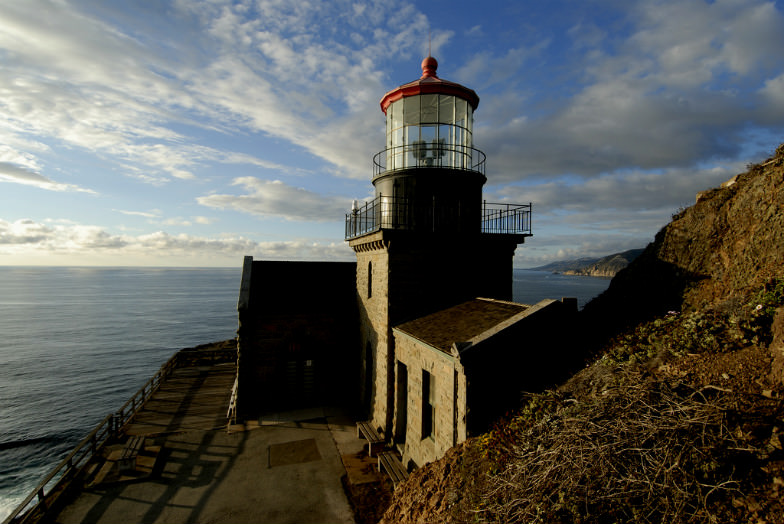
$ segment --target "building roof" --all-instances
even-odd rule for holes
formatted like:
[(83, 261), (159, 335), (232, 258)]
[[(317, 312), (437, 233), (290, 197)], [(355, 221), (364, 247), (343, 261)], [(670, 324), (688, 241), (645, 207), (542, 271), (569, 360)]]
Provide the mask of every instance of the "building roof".
[(453, 342), (466, 342), (529, 308), (528, 306), (511, 302), (489, 299), (477, 298), (452, 307), (399, 325), (394, 328), (444, 352), (450, 355)]
[(423, 73), (419, 79), (400, 86), (386, 93), (379, 103), (385, 115), (391, 103), (406, 97), (424, 94), (446, 94), (456, 96), (466, 100), (475, 111), (479, 102), (479, 98), (475, 91), (457, 83), (441, 79), (436, 74), (438, 64), (435, 58), (428, 56), (423, 61), (421, 65)]

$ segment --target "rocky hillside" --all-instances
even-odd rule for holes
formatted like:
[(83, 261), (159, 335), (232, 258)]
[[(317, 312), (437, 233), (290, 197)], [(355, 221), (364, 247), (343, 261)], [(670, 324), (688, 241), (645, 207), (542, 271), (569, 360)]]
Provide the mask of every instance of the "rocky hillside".
[(383, 522), (430, 522), (509, 521), (552, 523), (583, 522), (784, 522), (784, 311), (784, 144), (773, 157), (728, 181), (722, 187), (699, 194), (695, 205), (676, 215), (639, 257), (615, 277), (607, 291), (580, 312), (591, 360), (568, 381), (547, 391), (524, 394), (520, 410), (498, 424), (494, 430), (452, 449), (443, 459), (416, 470), (396, 491)]

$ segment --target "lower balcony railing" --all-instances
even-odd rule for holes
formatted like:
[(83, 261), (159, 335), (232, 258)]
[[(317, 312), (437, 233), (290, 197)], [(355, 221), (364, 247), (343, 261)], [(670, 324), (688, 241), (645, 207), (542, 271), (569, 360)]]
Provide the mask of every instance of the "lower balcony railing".
[(413, 205), (409, 199), (380, 196), (355, 208), (346, 215), (345, 230), (345, 239), (350, 239), (383, 229), (396, 230), (414, 230), (422, 232), (440, 232), (461, 233), (478, 232), (490, 234), (500, 234), (531, 235), (531, 204), (509, 204), (484, 202), (481, 211), (481, 218), (477, 221), (477, 214), (461, 208), (459, 203), (440, 204), (437, 200), (428, 206)]

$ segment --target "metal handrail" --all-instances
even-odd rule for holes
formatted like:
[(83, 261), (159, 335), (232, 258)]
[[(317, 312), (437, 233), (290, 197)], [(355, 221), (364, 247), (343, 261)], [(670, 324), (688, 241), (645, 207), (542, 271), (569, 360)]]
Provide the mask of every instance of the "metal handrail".
[(236, 423), (237, 404), (238, 382), (238, 376), (236, 376), (232, 387), (229, 405), (227, 411), (226, 417), (229, 421), (229, 423), (234, 424)]
[(483, 202), (483, 206), (481, 231), (484, 233), (495, 234), (517, 234), (532, 235), (532, 203), (524, 204), (494, 203)]
[(485, 175), (485, 166), (486, 156), (484, 152), (471, 146), (451, 144), (435, 140), (431, 142), (419, 141), (409, 144), (387, 148), (376, 154), (373, 159), (373, 178), (382, 174), (403, 169), (420, 168), (444, 168), (476, 172)]
[[(108, 440), (114, 436), (114, 414), (109, 414), (76, 446), (74, 450), (53, 469), (32, 491), (2, 523), (9, 524), (13, 522), (23, 522), (38, 509), (47, 510), (47, 495), (55, 492), (62, 483), (76, 475)], [(47, 492), (46, 487), (51, 481), (56, 479), (55, 485)], [(37, 496), (37, 501), (28, 511), (28, 507)], [(20, 520), (16, 520), (19, 515), (26, 511), (25, 515)]]
[[(346, 214), (345, 231), (345, 239), (350, 239), (383, 229), (410, 230), (435, 230), (438, 226), (440, 231), (447, 230), (457, 232), (472, 228), (471, 219), (464, 221), (459, 208), (440, 207), (435, 199), (430, 205), (422, 205), (415, 207), (409, 199), (402, 197), (386, 197), (382, 195), (355, 207), (351, 213)], [(531, 226), (532, 204), (489, 203), (484, 201), (476, 231), (487, 234), (510, 234), (531, 236)], [(459, 219), (447, 224), (434, 220), (424, 223), (417, 223), (411, 218), (425, 216), (444, 216)]]
[[(4, 520), (2, 524), (23, 523), (39, 509), (46, 510), (51, 499), (47, 501), (47, 497), (56, 492), (62, 484), (76, 477), (89, 462), (108, 441), (118, 436), (122, 428), (130, 422), (147, 401), (176, 368), (228, 361), (236, 358), (236, 351), (225, 349), (206, 351), (196, 351), (185, 349), (175, 353), (161, 367), (117, 412), (107, 415), (74, 449), (67, 457), (60, 462)], [(55, 484), (47, 491), (46, 486), (56, 478)], [(30, 505), (37, 496), (37, 501), (31, 508)], [(19, 519), (21, 513), (25, 514)]]

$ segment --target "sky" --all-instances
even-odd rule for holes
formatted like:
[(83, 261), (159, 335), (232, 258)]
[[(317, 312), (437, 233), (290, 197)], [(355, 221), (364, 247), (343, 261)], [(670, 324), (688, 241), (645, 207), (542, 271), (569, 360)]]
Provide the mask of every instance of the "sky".
[(533, 203), (533, 236), (516, 250), (515, 267), (533, 267), (557, 260), (597, 256), (645, 246), (677, 211), (694, 203), (695, 193), (715, 186), (770, 156), (784, 135), (784, 2), (753, 0), (460, 1), (164, 0), (3, 0), (0, 4), (0, 265), (187, 266), (241, 267), (243, 255), (272, 260), (354, 260), (344, 238), (344, 221), (353, 201), (372, 197), (372, 157), (384, 148), (384, 117), (378, 102), (387, 91), (421, 77), (420, 61), (430, 52), (439, 62), (438, 76), (473, 88), (480, 97), (474, 125), (474, 146), (487, 154), (484, 199), (490, 202)]

